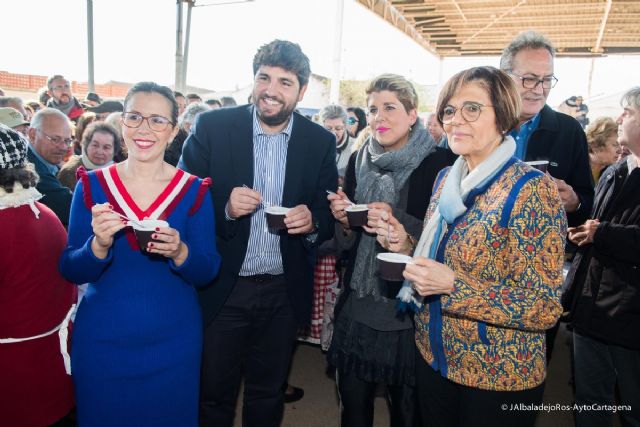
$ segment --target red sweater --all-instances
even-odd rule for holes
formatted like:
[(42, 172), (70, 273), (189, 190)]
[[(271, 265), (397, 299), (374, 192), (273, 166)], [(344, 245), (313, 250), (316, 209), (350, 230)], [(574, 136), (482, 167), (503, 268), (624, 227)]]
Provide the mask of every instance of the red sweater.
[[(66, 231), (54, 213), (43, 204), (35, 203), (40, 211), (40, 219), (36, 218), (28, 205), (0, 210), (0, 229), (2, 233), (0, 244), (0, 338), (24, 338), (44, 333), (56, 327), (63, 321), (71, 306), (77, 299), (77, 288), (61, 277), (57, 267), (59, 257), (66, 244)], [(68, 413), (74, 405), (73, 390), (71, 376), (66, 374), (60, 349), (59, 338), (57, 332), (46, 337), (23, 342), (0, 344), (0, 416), (2, 425), (15, 426), (37, 426), (50, 425)]]

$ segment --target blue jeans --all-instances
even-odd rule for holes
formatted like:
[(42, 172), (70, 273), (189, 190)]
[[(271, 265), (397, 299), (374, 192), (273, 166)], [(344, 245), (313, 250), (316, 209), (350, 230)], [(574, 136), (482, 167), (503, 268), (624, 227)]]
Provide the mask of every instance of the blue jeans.
[[(640, 426), (640, 350), (632, 350), (617, 345), (609, 344), (581, 335), (574, 331), (574, 351), (575, 373), (576, 405), (626, 405), (630, 406), (630, 411), (623, 408), (617, 409), (625, 426)], [(614, 410), (591, 410), (575, 411), (576, 421), (576, 426), (580, 427), (591, 426), (612, 426)], [(617, 382), (619, 393), (619, 402), (615, 402), (615, 388)]]

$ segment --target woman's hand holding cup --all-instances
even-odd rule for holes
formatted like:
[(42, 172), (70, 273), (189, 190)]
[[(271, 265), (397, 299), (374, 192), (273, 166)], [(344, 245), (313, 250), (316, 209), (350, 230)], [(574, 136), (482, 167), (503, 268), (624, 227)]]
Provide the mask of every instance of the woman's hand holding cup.
[(348, 198), (344, 191), (339, 187), (336, 193), (329, 193), (327, 197), (330, 203), (331, 212), (334, 218), (341, 223), (344, 228), (349, 228), (348, 220), (346, 214), (345, 209), (353, 204)]
[(147, 252), (161, 255), (173, 260), (176, 266), (180, 266), (186, 259), (188, 255), (188, 246), (181, 241), (180, 233), (176, 229), (169, 227), (158, 227), (153, 235), (151, 236), (154, 241), (149, 243), (147, 248)]
[(393, 253), (411, 254), (413, 247), (412, 243), (409, 238), (409, 236), (404, 227), (392, 213), (383, 212), (378, 221), (375, 229), (378, 243), (385, 249)]
[(109, 249), (113, 244), (115, 234), (126, 226), (127, 221), (123, 219), (117, 214), (113, 212), (113, 207), (108, 203), (94, 205), (91, 210), (92, 217), (91, 224), (94, 233), (94, 237), (91, 243), (91, 248), (95, 256), (100, 259), (106, 258)]
[(414, 258), (411, 263), (408, 263), (403, 273), (404, 278), (412, 283), (413, 288), (419, 295), (424, 296), (444, 294), (448, 294), (453, 293), (456, 276), (455, 272), (446, 265), (438, 262), (434, 260), (418, 256)]
[(369, 209), (368, 214), (368, 221), (366, 226), (363, 226), (363, 228), (366, 232), (371, 234), (375, 234), (378, 226), (378, 222), (383, 214), (392, 215), (392, 210), (391, 206), (387, 203), (383, 202), (373, 202), (366, 205)]

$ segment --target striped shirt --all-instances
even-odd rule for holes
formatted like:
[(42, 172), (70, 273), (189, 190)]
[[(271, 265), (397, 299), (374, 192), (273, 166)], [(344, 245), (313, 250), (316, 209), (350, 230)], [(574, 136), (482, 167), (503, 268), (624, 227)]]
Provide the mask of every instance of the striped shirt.
[(292, 114), (286, 127), (280, 132), (276, 134), (268, 134), (263, 131), (254, 106), (253, 111), (253, 155), (254, 177), (252, 188), (262, 195), (263, 202), (252, 215), (250, 233), (247, 250), (244, 261), (239, 273), (240, 276), (249, 276), (259, 274), (283, 274), (283, 268), (279, 235), (269, 230), (267, 226), (264, 205), (270, 205), (281, 206), (285, 177), (288, 143), (291, 133), (294, 118)]

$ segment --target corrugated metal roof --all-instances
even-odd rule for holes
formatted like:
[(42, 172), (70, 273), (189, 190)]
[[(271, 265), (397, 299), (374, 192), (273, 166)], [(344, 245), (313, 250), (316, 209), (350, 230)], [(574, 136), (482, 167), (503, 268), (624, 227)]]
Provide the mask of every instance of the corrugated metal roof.
[(543, 0), (357, 0), (363, 5), (404, 32), (429, 51), (441, 57), (469, 55), (499, 55), (504, 47), (521, 31), (533, 29), (546, 35), (555, 44), (558, 56), (596, 56), (615, 53), (640, 53), (640, 0), (567, 0), (563, 1)]

